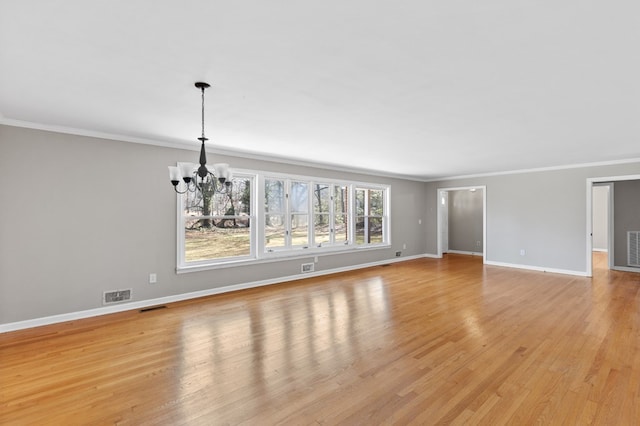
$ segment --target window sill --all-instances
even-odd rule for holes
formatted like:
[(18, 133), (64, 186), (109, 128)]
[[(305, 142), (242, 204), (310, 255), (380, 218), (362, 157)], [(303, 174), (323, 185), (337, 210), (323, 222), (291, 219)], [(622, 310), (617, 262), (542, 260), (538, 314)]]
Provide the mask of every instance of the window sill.
[(217, 263), (201, 263), (192, 265), (176, 266), (176, 273), (179, 274), (202, 271), (255, 265), (267, 263), (279, 262), (291, 260), (302, 259), (316, 256), (320, 257), (341, 254), (355, 253), (365, 251), (387, 249), (392, 246), (389, 244), (377, 244), (379, 245), (359, 246), (348, 246), (348, 248), (341, 247), (323, 248), (310, 248), (304, 249), (283, 251), (279, 252), (277, 251), (266, 253), (258, 258), (248, 258)]

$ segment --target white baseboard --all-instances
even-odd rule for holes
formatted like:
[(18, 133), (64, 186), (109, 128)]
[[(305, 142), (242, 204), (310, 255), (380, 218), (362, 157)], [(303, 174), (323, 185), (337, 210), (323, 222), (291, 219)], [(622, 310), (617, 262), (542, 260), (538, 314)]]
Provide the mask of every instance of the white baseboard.
[(627, 272), (640, 273), (640, 268), (633, 267), (617, 266), (612, 266), (611, 269), (614, 270), (618, 271)]
[(592, 251), (597, 252), (608, 252), (608, 249), (604, 248), (592, 248)]
[(468, 255), (479, 256), (483, 256), (483, 253), (479, 252), (464, 251), (456, 250), (449, 250), (445, 253), (458, 254)]
[(556, 273), (568, 275), (573, 275), (578, 276), (587, 277), (590, 275), (584, 271), (577, 271), (561, 269), (535, 266), (529, 265), (525, 265), (508, 263), (491, 261), (486, 260), (485, 263), (487, 265), (505, 267), (537, 271), (544, 272)]
[(80, 311), (49, 316), (10, 323), (0, 324), (0, 333), (3, 333), (81, 319), (156, 306), (176, 302), (235, 291), (286, 282), (301, 279), (343, 272), (410, 260), (434, 256), (427, 254), (420, 255), (399, 257), (390, 259), (345, 267), (288, 276), (271, 279), (231, 285), (210, 289), (157, 298), (119, 304), (114, 306), (102, 307)]
[[(434, 254), (426, 253), (419, 255), (400, 257), (369, 263), (308, 273), (238, 284), (169, 296), (126, 303), (110, 306), (32, 319), (4, 324), (0, 324), (0, 333), (3, 333), (87, 318), (155, 306), (192, 299), (235, 291), (281, 283), (289, 281), (343, 272), (422, 258), (441, 258)], [(490, 261), (484, 261), (486, 265), (505, 267), (580, 276), (589, 276), (585, 272), (507, 263)], [(640, 272), (638, 268), (615, 267), (620, 271)], [(479, 255), (477, 253), (448, 251), (452, 253)]]

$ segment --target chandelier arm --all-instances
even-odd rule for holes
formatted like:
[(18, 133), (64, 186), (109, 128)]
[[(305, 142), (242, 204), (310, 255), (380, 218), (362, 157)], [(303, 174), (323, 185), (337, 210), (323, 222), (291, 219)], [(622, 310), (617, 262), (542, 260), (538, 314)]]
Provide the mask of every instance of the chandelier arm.
[(216, 192), (220, 194), (227, 193), (228, 193), (228, 189), (230, 188), (230, 183), (229, 185), (224, 181), (212, 174), (211, 174), (214, 185), (216, 189)]
[(215, 175), (211, 172), (209, 172), (209, 178), (210, 178), (214, 189), (214, 193), (220, 193), (222, 192), (222, 188), (219, 184), (218, 180)]
[(187, 185), (184, 191), (179, 191), (178, 189), (178, 185), (174, 185), (174, 189), (176, 193), (180, 194), (184, 194), (188, 192), (189, 192), (189, 185)]

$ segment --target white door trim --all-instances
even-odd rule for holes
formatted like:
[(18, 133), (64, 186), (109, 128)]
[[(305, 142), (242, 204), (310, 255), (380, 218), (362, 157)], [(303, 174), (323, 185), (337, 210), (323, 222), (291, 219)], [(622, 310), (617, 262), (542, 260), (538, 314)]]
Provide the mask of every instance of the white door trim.
[[(593, 277), (592, 251), (593, 249), (592, 232), (593, 225), (592, 220), (592, 211), (593, 205), (592, 192), (594, 183), (601, 183), (632, 180), (640, 180), (640, 175), (624, 175), (622, 176), (599, 177), (591, 178), (587, 178), (586, 183), (586, 198), (587, 202), (586, 211), (586, 266), (587, 264), (586, 273), (588, 277)], [(611, 269), (613, 265), (614, 245), (614, 240), (613, 233), (614, 229), (613, 218), (613, 185), (612, 185), (609, 198), (610, 206), (609, 214), (610, 212), (609, 247), (609, 266)]]
[(481, 189), (483, 193), (483, 251), (482, 256), (483, 260), (483, 264), (486, 263), (487, 249), (487, 231), (486, 220), (487, 216), (486, 212), (487, 202), (487, 194), (486, 185), (477, 185), (473, 186), (456, 187), (444, 188), (436, 188), (437, 214), (437, 257), (442, 259), (443, 255), (441, 236), (442, 228), (442, 221), (443, 209), (440, 200), (441, 192), (446, 192), (460, 190)]

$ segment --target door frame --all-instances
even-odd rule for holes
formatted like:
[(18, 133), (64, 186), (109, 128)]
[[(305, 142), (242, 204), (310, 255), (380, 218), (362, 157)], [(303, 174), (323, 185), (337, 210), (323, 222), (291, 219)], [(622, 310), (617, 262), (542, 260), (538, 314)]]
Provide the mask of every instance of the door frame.
[(614, 264), (614, 230), (615, 226), (614, 217), (614, 187), (613, 183), (617, 181), (640, 180), (640, 174), (628, 175), (590, 178), (586, 179), (586, 196), (587, 200), (586, 219), (586, 272), (588, 277), (593, 277), (593, 264), (592, 260), (593, 242), (592, 232), (593, 232), (592, 214), (593, 204), (592, 194), (594, 184), (603, 183), (611, 183), (609, 194), (609, 223), (608, 258), (609, 268), (613, 270)]
[[(607, 188), (606, 208), (607, 216), (606, 230), (607, 234), (606, 248), (607, 256), (607, 264), (609, 269), (612, 269), (613, 265), (613, 261), (614, 243), (613, 245), (614, 231), (613, 212), (614, 206), (613, 204), (614, 196), (613, 192), (614, 188), (613, 182), (593, 182), (592, 189), (592, 196), (593, 198), (593, 192), (596, 187), (602, 187)], [(592, 251), (593, 253), (593, 210), (594, 206), (592, 198), (592, 232), (591, 230)]]
[(483, 264), (486, 264), (487, 249), (487, 232), (486, 220), (487, 216), (486, 212), (487, 206), (487, 192), (486, 185), (474, 185), (470, 186), (457, 187), (443, 188), (437, 188), (436, 191), (437, 213), (437, 258), (443, 258), (442, 239), (441, 239), (443, 216), (443, 210), (440, 197), (442, 192), (446, 192), (462, 190), (481, 189), (483, 195), (482, 199), (483, 207), (483, 243), (482, 252)]

